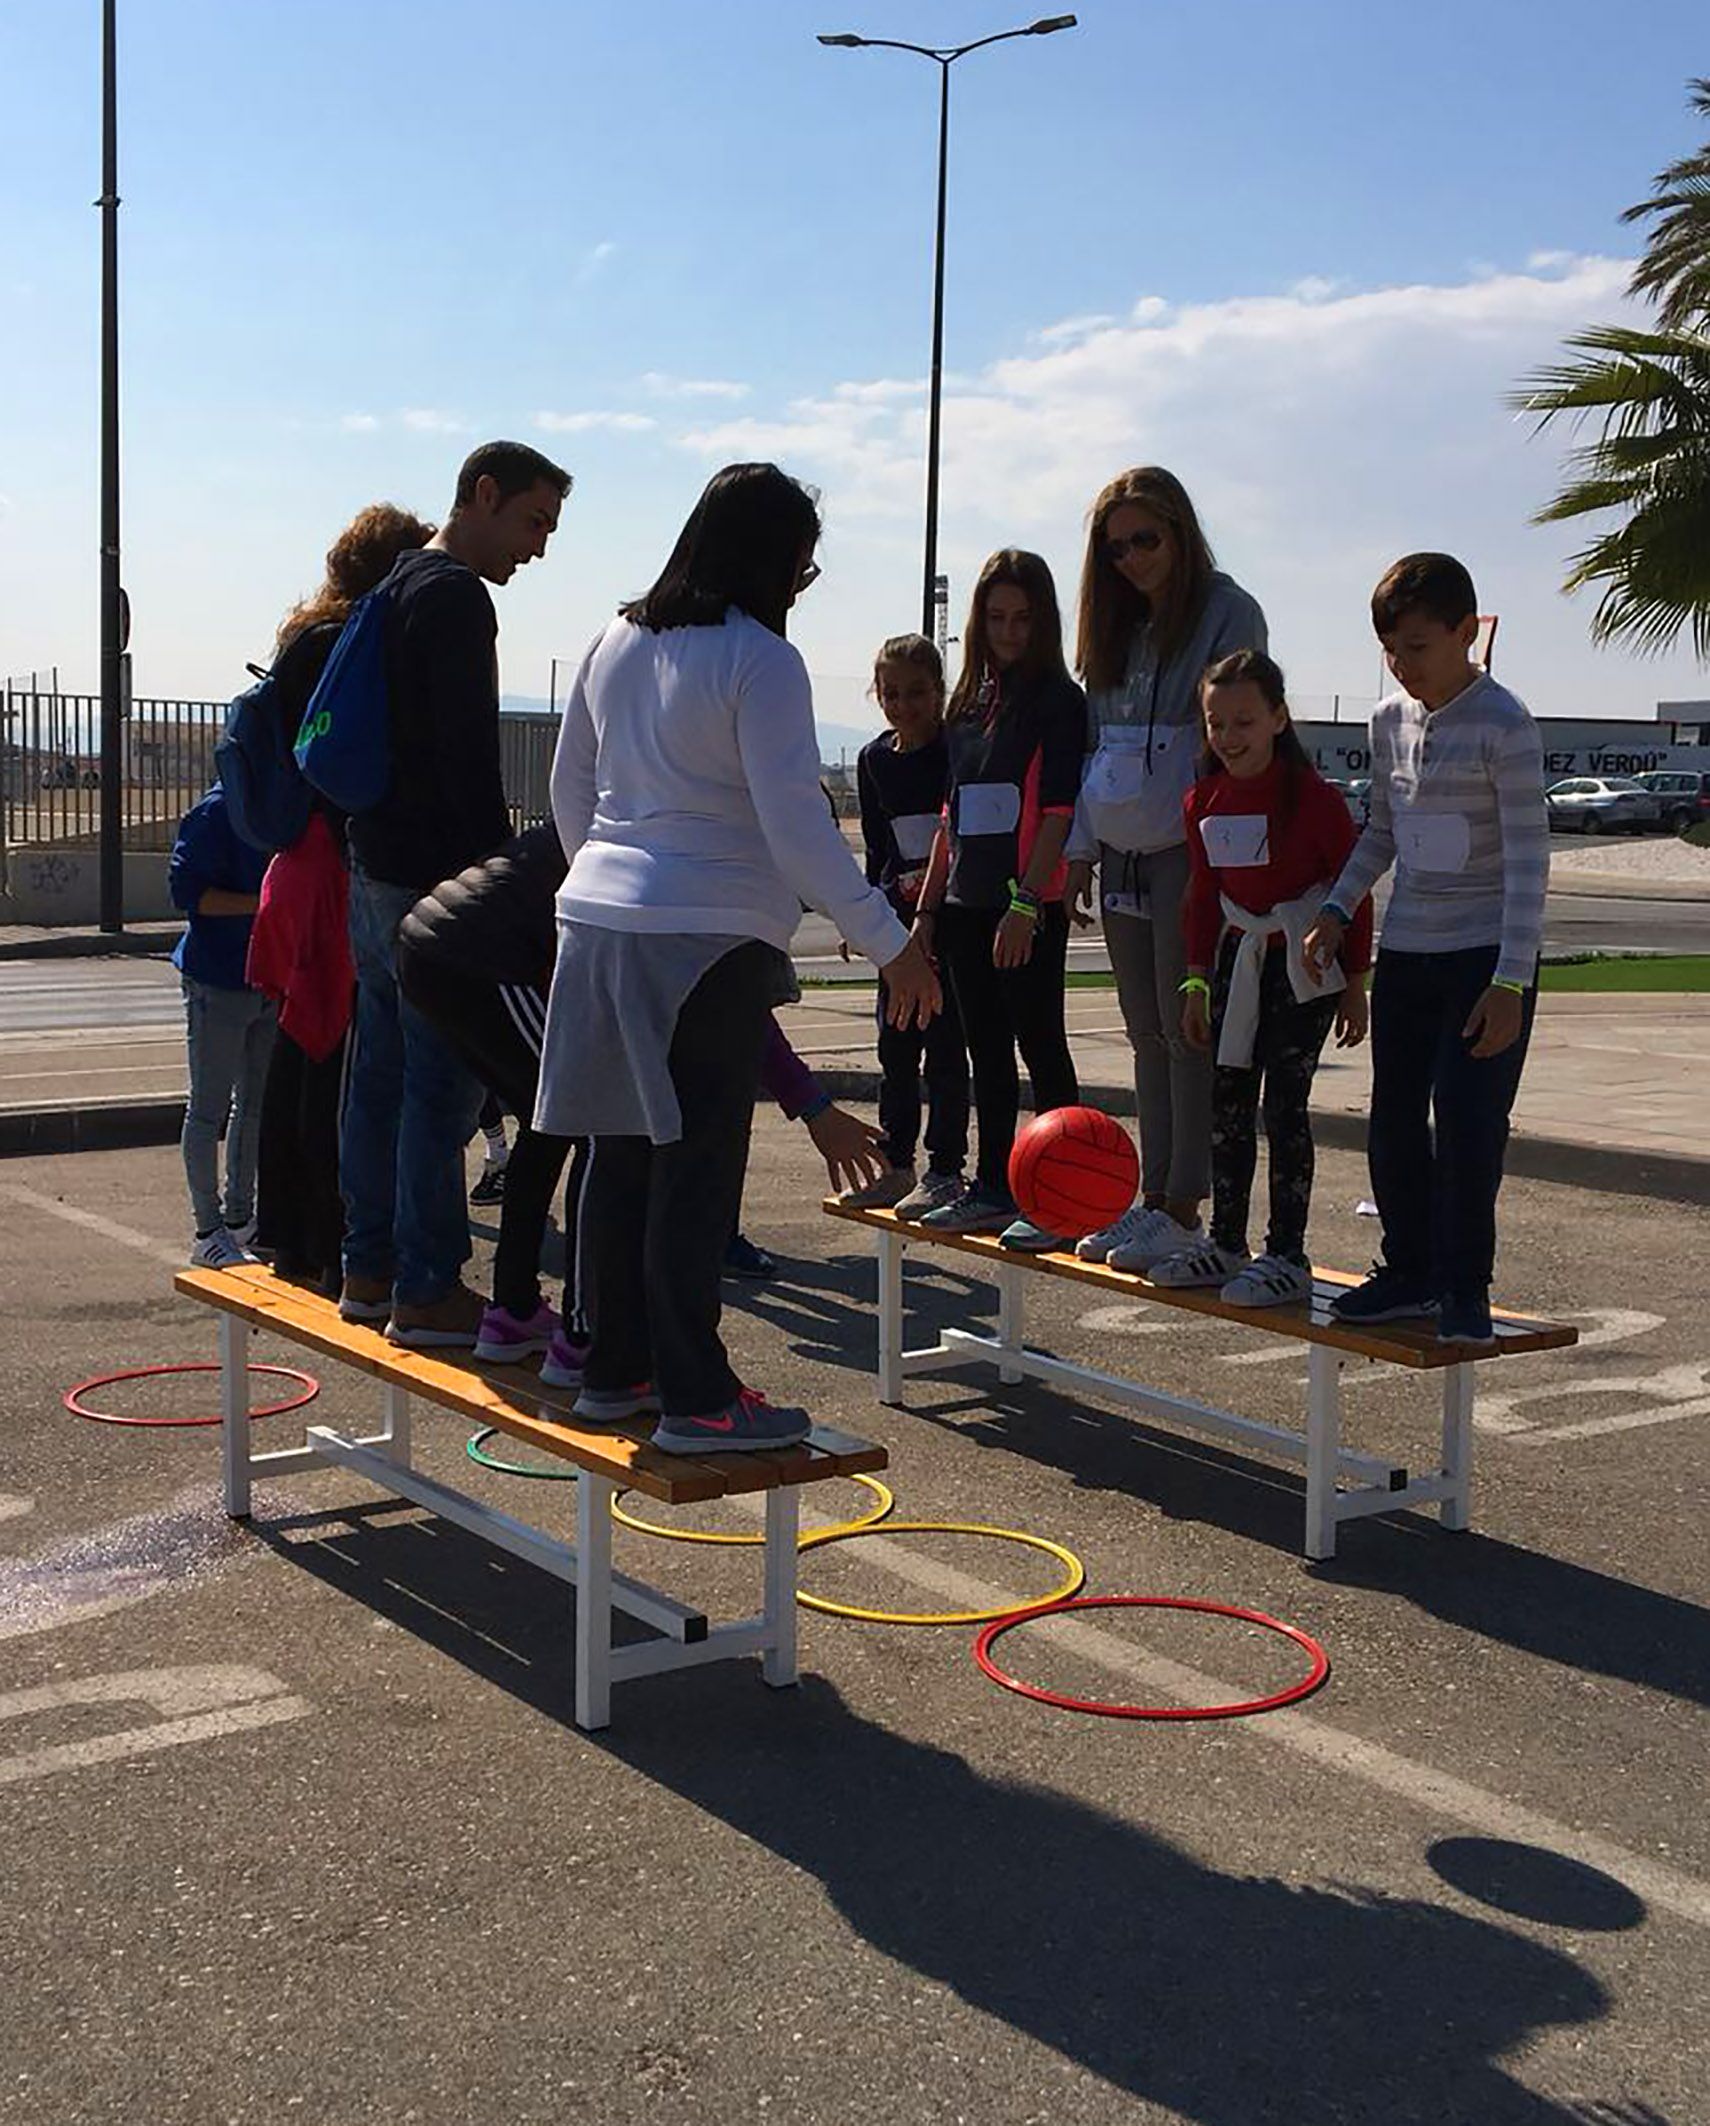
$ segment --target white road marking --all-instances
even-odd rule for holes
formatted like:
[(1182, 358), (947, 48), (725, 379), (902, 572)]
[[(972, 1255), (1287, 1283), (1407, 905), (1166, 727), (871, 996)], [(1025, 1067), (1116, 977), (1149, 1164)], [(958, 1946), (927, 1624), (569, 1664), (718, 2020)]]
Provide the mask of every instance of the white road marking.
[(0, 1758), (0, 1786), (106, 1763), (304, 1717), (313, 1707), (265, 1670), (239, 1666), (205, 1665), (117, 1672), (0, 1694), (0, 1722), (66, 1707), (128, 1702), (149, 1705), (161, 1716), (151, 1723)]
[(1097, 1307), (1077, 1317), (1076, 1327), (1096, 1332), (1135, 1335), (1163, 1333), (1175, 1324), (1161, 1318), (1153, 1306), (1145, 1302), (1118, 1302)]
[(174, 1269), (184, 1267), (187, 1258), (184, 1249), (169, 1245), (138, 1229), (57, 1199), (22, 1183), (6, 1181), (0, 1183), (0, 1195), (27, 1208), (43, 1212), (128, 1247)]

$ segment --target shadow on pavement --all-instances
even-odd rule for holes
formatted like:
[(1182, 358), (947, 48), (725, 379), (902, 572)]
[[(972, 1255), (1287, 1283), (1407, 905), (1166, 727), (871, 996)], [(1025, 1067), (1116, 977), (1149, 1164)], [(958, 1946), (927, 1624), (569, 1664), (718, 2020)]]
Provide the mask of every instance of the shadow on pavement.
[[(1207, 2126), (1316, 2126), (1340, 2119), (1396, 2126), (1572, 2126), (1597, 2119), (1668, 2126), (1658, 2115), (1596, 2104), (1561, 2107), (1514, 2082), (1499, 2061), (1545, 2027), (1594, 2023), (1610, 2005), (1602, 1985), (1568, 1956), (1489, 1920), (1410, 1899), (1226, 1874), (1141, 1827), (1045, 1787), (985, 1776), (962, 1757), (867, 1721), (823, 1678), (775, 1695), (733, 1665), (621, 1687), (614, 1733), (595, 1742), (566, 1733), (565, 1777), (574, 1778), (577, 1750), (596, 1746), (819, 1882), (846, 1925), (870, 1947), (1117, 2088)], [(278, 1554), (371, 1607), (553, 1720), (570, 1723), (570, 1604), (560, 1584), (446, 1525), (378, 1508), (293, 1516), (255, 1530)]]

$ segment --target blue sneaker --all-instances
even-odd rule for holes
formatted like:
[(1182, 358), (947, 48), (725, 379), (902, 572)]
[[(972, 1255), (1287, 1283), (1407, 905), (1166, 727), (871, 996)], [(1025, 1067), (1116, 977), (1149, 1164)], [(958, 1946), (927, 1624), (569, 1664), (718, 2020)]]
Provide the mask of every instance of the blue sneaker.
[(1486, 1294), (1481, 1291), (1448, 1294), (1441, 1303), (1437, 1340), (1441, 1344), (1471, 1349), (1493, 1350), (1497, 1342)]
[(1070, 1244), (1061, 1236), (1053, 1233), (1023, 1216), (1019, 1216), (1004, 1228), (998, 1236), (1000, 1246), (1007, 1250), (1027, 1254), (1040, 1254), (1067, 1248)]
[(1438, 1298), (1424, 1281), (1399, 1273), (1383, 1263), (1374, 1263), (1363, 1284), (1342, 1292), (1332, 1303), (1329, 1311), (1335, 1320), (1353, 1326), (1374, 1325), (1398, 1319), (1429, 1317), (1438, 1313)]
[(776, 1449), (798, 1444), (808, 1437), (813, 1423), (804, 1408), (770, 1406), (762, 1394), (744, 1387), (733, 1402), (713, 1413), (693, 1416), (664, 1415), (653, 1433), (653, 1445), (668, 1453), (703, 1454)]

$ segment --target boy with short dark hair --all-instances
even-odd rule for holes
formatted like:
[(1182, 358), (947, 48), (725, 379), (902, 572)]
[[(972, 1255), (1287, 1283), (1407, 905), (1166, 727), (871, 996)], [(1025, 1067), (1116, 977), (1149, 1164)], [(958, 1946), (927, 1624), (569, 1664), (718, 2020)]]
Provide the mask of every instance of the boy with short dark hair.
[(1305, 943), (1309, 958), (1322, 965), (1334, 955), (1351, 912), (1393, 863), (1397, 872), (1376, 961), (1371, 1003), (1373, 1082), (1368, 1158), (1383, 1229), (1383, 1260), (1332, 1311), (1353, 1325), (1437, 1313), (1441, 1342), (1482, 1349), (1494, 1343), (1488, 1298), (1495, 1253), (1495, 1209), (1513, 1106), (1533, 1022), (1549, 852), (1539, 733), (1525, 705), (1472, 660), (1478, 625), (1476, 593), (1467, 568), (1449, 555), (1419, 552), (1393, 564), (1372, 594), (1372, 620), (1401, 691), (1378, 704), (1371, 723), (1370, 819)]

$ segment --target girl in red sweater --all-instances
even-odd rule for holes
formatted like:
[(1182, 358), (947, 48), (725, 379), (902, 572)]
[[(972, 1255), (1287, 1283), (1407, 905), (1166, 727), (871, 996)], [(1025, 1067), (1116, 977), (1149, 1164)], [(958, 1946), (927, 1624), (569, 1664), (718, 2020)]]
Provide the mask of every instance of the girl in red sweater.
[[(1184, 918), (1189, 973), (1183, 985), (1183, 1034), (1198, 1048), (1215, 1044), (1212, 1156), (1213, 1214), (1209, 1239), (1151, 1270), (1152, 1281), (1169, 1286), (1214, 1286), (1229, 1303), (1257, 1307), (1310, 1298), (1312, 1281), (1305, 1241), (1314, 1165), (1308, 1101), (1312, 1079), (1332, 1024), (1342, 1047), (1365, 1038), (1372, 921), (1369, 899), (1348, 926), (1337, 964), (1320, 976), (1306, 962), (1301, 944), (1357, 837), (1344, 800), (1314, 769), (1291, 722), (1281, 670), (1268, 656), (1247, 649), (1211, 664), (1200, 685), (1207, 746), (1199, 778), (1184, 801), (1190, 868)], [(1262, 1080), (1271, 1210), (1264, 1255), (1249, 1261), (1246, 1237)]]

